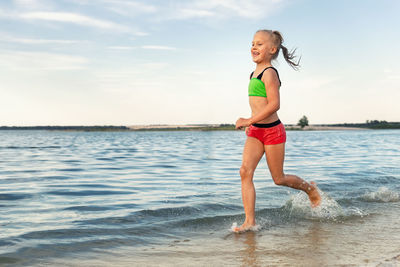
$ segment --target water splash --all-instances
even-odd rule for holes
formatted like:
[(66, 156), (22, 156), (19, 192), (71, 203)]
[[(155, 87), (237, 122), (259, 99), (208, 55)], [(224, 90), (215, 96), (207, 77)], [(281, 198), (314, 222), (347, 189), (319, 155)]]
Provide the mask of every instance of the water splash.
[(321, 204), (317, 207), (311, 209), (310, 201), (307, 195), (303, 192), (299, 192), (296, 194), (291, 196), (290, 200), (288, 200), (284, 207), (284, 208), (288, 210), (291, 216), (296, 216), (303, 217), (308, 219), (331, 220), (336, 221), (340, 219), (353, 216), (362, 217), (369, 214), (357, 207), (349, 207), (345, 209), (334, 199), (332, 198), (326, 193), (318, 189), (321, 197)]
[(334, 219), (345, 214), (342, 208), (335, 200), (330, 197), (324, 192), (318, 189), (321, 196), (321, 204), (317, 207), (311, 209), (310, 201), (307, 195), (303, 192), (299, 192), (296, 194), (291, 196), (290, 200), (285, 204), (285, 208), (289, 209), (290, 214), (292, 215), (311, 218), (326, 219)]
[(386, 187), (379, 187), (377, 191), (375, 192), (371, 192), (367, 193), (362, 196), (362, 199), (369, 202), (396, 202), (400, 200), (400, 198), (399, 193), (391, 190)]
[[(251, 231), (255, 232), (260, 230), (262, 229), (262, 225), (258, 224), (254, 225), (256, 226), (253, 226), (246, 230), (247, 231)], [(237, 228), (238, 226), (237, 222), (233, 222), (231, 227), (230, 230), (231, 232), (238, 233), (235, 230), (236, 226)]]
[(230, 230), (233, 232), (234, 230), (237, 226), (237, 222), (233, 222)]

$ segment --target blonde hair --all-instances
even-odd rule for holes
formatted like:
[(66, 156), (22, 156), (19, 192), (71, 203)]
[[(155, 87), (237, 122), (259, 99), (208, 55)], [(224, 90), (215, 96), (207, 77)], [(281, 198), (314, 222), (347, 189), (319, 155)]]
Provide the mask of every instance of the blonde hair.
[(284, 57), (286, 61), (293, 69), (298, 70), (300, 66), (299, 63), (301, 58), (301, 56), (297, 62), (293, 60), (297, 57), (295, 54), (296, 49), (293, 49), (293, 50), (289, 52), (287, 48), (284, 46), (282, 44), (284, 40), (281, 33), (279, 31), (275, 31), (263, 29), (256, 31), (256, 33), (261, 32), (263, 32), (269, 34), (274, 45), (276, 46), (277, 50), (273, 55), (272, 58), (274, 60), (277, 58), (281, 49)]

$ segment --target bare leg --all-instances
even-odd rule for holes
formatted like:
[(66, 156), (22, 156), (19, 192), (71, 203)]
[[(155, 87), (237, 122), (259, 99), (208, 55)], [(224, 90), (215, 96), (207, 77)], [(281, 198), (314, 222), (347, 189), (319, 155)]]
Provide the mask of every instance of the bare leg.
[(244, 146), (242, 164), (240, 171), (241, 180), (242, 198), (244, 208), (246, 217), (244, 222), (241, 226), (234, 229), (235, 232), (242, 232), (247, 230), (256, 224), (255, 217), (255, 204), (256, 194), (253, 182), (253, 178), (254, 172), (258, 164), (264, 153), (264, 145), (257, 139), (252, 137), (248, 137)]
[(311, 202), (311, 206), (315, 207), (319, 205), (321, 201), (321, 198), (319, 194), (315, 182), (308, 183), (299, 177), (295, 175), (284, 174), (283, 170), (283, 166), (285, 149), (285, 143), (274, 145), (264, 145), (268, 166), (275, 184), (289, 187), (304, 191), (308, 195)]

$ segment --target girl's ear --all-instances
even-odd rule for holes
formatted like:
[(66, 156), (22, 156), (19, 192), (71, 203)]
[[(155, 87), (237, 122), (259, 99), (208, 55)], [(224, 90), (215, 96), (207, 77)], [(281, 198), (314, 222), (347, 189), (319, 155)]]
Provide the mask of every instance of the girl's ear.
[(272, 46), (270, 50), (271, 55), (272, 54), (275, 54), (277, 52), (277, 48), (274, 46)]

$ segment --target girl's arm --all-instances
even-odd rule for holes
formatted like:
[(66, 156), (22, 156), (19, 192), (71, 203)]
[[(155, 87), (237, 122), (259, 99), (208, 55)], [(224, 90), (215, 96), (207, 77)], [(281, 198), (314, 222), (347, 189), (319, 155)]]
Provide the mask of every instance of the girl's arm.
[(279, 110), (280, 106), (280, 97), (279, 92), (280, 82), (274, 70), (268, 70), (264, 72), (262, 79), (265, 85), (268, 101), (268, 103), (263, 110), (248, 119), (240, 118), (236, 123), (236, 129), (246, 127), (257, 122), (269, 117), (274, 113)]

